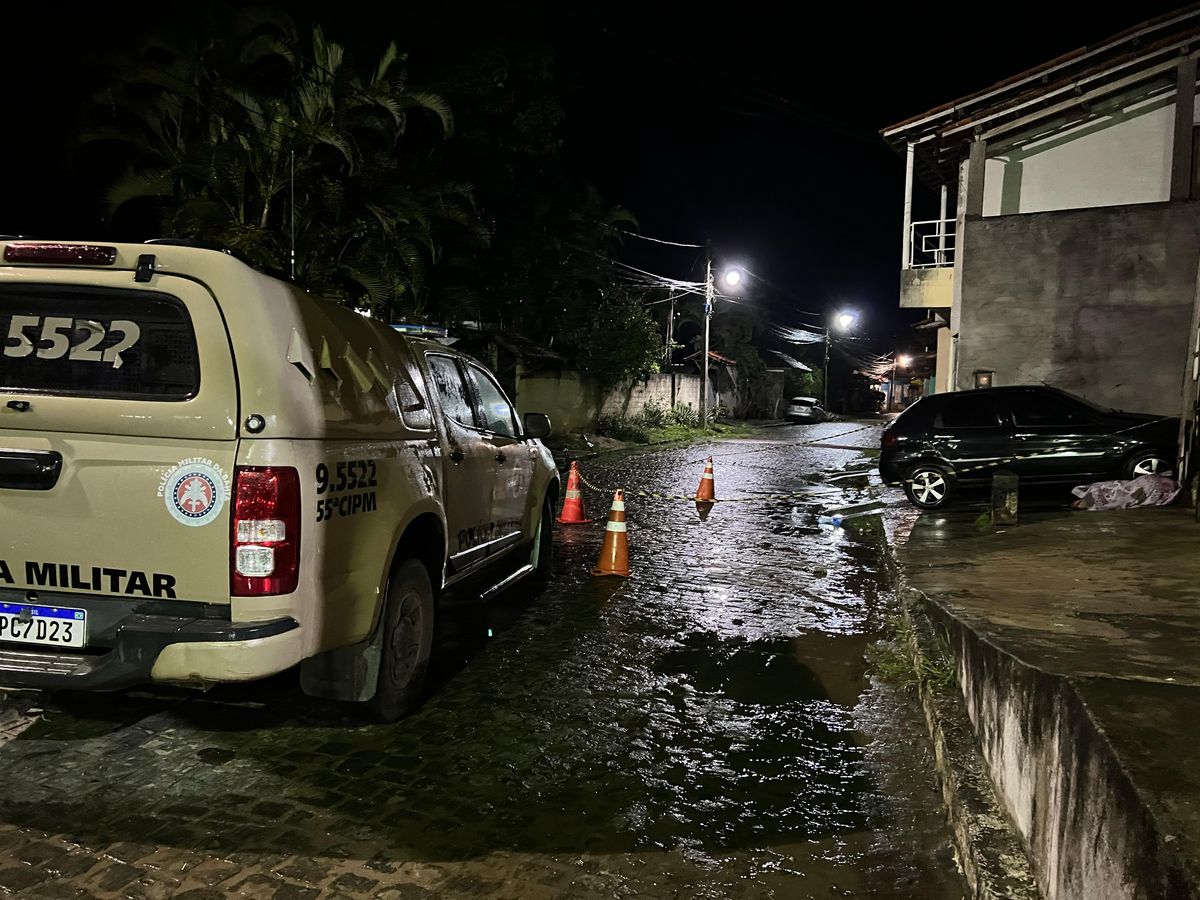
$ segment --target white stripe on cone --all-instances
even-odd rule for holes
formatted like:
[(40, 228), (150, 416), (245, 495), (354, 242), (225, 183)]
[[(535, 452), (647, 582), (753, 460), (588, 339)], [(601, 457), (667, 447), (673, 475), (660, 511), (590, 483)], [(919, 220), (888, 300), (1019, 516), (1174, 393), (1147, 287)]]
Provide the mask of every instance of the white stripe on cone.
[(625, 511), (625, 506), (624, 501), (614, 501), (611, 507), (611, 511)]
[(626, 522), (617, 522), (609, 521), (606, 525), (606, 530), (612, 532), (626, 532)]

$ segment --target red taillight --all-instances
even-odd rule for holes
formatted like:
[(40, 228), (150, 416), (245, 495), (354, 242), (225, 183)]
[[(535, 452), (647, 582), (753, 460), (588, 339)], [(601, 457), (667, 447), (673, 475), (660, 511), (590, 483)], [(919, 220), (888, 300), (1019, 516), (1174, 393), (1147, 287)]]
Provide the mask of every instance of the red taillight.
[(887, 448), (895, 446), (898, 440), (897, 436), (894, 432), (885, 430), (882, 435), (881, 444), (882, 448)]
[(237, 467), (235, 471), (234, 500), (230, 558), (231, 592), (232, 596), (257, 596), (286, 594), (295, 590), (298, 582), (300, 550), (300, 484), (297, 469), (289, 467)]
[(117, 260), (117, 247), (99, 245), (37, 242), (8, 243), (4, 250), (4, 261), (9, 262), (73, 264), (84, 265), (111, 265)]

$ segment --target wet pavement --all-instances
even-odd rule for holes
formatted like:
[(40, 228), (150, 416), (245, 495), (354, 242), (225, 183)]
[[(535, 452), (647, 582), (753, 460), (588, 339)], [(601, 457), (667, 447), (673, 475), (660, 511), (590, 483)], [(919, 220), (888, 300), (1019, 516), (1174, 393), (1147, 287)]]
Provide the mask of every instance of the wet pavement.
[[(829, 483), (830, 476), (869, 465), (860, 448), (878, 446), (878, 426), (842, 422), (768, 429), (755, 439), (609, 455), (581, 463), (585, 477), (600, 488), (626, 488), (632, 580), (591, 578), (609, 497), (589, 490), (584, 496), (597, 524), (559, 530), (556, 542), (558, 577), (540, 597), (518, 588), (486, 607), (454, 606), (442, 615), (430, 696), (418, 713), (394, 726), (362, 725), (345, 707), (306, 700), (289, 677), (200, 694), (146, 688), (112, 695), (13, 693), (0, 708), (0, 889), (36, 897), (493, 898), (590, 897), (903, 897), (956, 900), (966, 894), (953, 860), (919, 715), (911, 699), (867, 678), (863, 654), (892, 611), (881, 527), (869, 516), (835, 530), (816, 522), (825, 507), (878, 495), (862, 478)], [(715, 457), (717, 498), (726, 498), (702, 522), (693, 503), (648, 496), (692, 494), (709, 452)]]

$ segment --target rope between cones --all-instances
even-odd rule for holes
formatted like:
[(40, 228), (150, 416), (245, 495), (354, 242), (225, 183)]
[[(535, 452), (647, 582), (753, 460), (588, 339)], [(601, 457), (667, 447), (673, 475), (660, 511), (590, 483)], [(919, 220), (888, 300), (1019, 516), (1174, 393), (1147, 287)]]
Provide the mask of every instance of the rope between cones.
[[(719, 498), (704, 502), (726, 503), (774, 502), (784, 500), (812, 499), (811, 489), (806, 491), (775, 493), (761, 493), (755, 496)], [(1021, 461), (1032, 460), (1056, 455), (1044, 452), (1008, 457), (972, 466), (963, 466), (955, 467), (954, 475), (989, 470)], [(685, 502), (696, 502), (696, 495), (676, 495), (651, 491), (625, 490), (624, 495), (644, 499)], [(613, 489), (600, 487), (591, 483), (579, 472), (579, 481), (590, 490), (605, 495), (611, 494)], [(875, 426), (865, 426), (854, 430), (829, 437), (838, 437)], [(905, 479), (901, 484), (914, 484), (913, 479)], [(760, 452), (756, 450), (747, 453)]]

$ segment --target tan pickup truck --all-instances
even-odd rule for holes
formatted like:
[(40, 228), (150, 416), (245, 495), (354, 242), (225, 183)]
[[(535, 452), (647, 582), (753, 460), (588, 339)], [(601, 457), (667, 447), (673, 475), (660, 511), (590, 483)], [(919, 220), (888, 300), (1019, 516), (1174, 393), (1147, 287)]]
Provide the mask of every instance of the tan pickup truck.
[(430, 653), (438, 596), (452, 586), (484, 596), (521, 579), (547, 578), (558, 475), (542, 439), (551, 427), (543, 414), (517, 415), (490, 372), (476, 361), (434, 342), (416, 339), (249, 267), (228, 253), (179, 242), (97, 244), (0, 240), (0, 685), (110, 690), (148, 680), (200, 686), (261, 678), (300, 664), (301, 684), (310, 694), (369, 703), (378, 717), (394, 720), (417, 702)]

